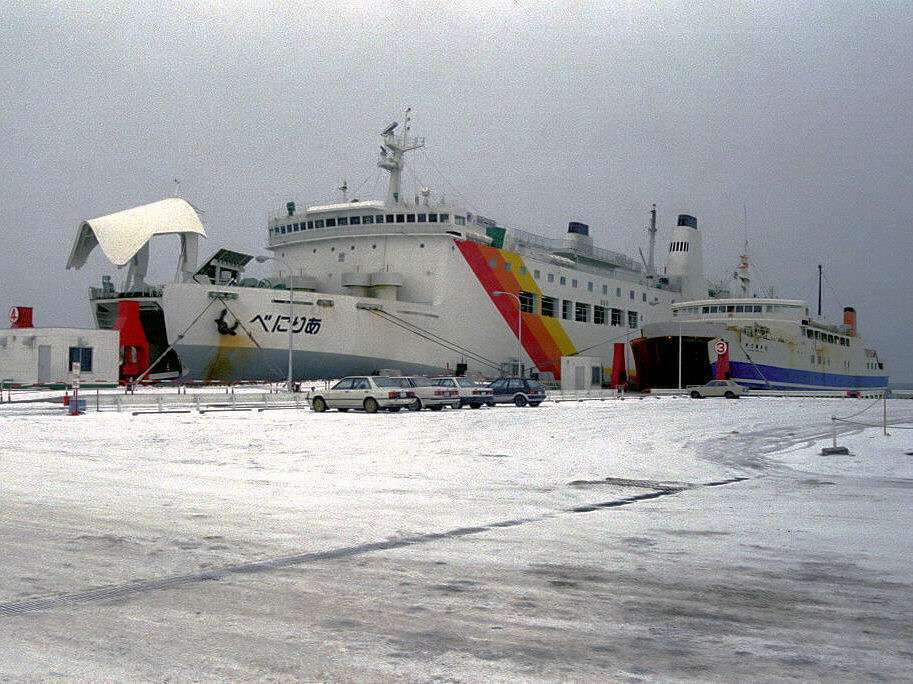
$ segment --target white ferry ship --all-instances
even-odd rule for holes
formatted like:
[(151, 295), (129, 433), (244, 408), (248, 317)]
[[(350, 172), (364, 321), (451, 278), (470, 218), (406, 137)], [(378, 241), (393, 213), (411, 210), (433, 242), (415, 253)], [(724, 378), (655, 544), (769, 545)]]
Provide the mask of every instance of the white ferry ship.
[[(385, 200), (348, 199), (331, 204), (299, 205), (293, 202), (269, 217), (265, 240), (276, 270), (271, 278), (259, 280), (243, 274), (253, 256), (222, 249), (197, 269), (198, 239), (206, 234), (195, 210), (182, 199), (173, 198), (81, 223), (67, 268), (81, 268), (97, 244), (113, 264), (127, 267), (125, 282), (118, 290), (109, 278), (89, 293), (97, 326), (116, 328), (121, 301), (137, 301), (155, 377), (176, 376), (203, 380), (281, 379), (285, 376), (290, 336), (295, 379), (329, 378), (393, 368), (412, 373), (439, 373), (458, 369), (489, 376), (520, 371), (538, 373), (542, 379), (558, 379), (561, 357), (581, 353), (603, 358), (606, 371), (611, 369), (613, 344), (638, 336), (641, 325), (667, 316), (672, 301), (707, 296), (697, 220), (683, 214), (671, 232), (669, 257), (661, 274), (653, 267), (656, 226), (654, 207), (649, 234), (649, 257), (639, 262), (622, 254), (595, 246), (587, 224), (571, 221), (564, 239), (551, 239), (500, 224), (433, 196), (427, 188), (409, 196), (401, 190), (405, 155), (425, 143), (411, 135), (408, 116), (403, 127), (393, 123), (383, 131), (379, 166), (390, 174)], [(163, 234), (179, 234), (182, 248), (175, 282), (158, 287), (146, 283), (150, 239)]]
[(805, 301), (785, 299), (749, 297), (748, 257), (744, 254), (735, 277), (741, 282), (742, 298), (703, 299), (672, 304), (670, 318), (643, 325), (641, 336), (631, 342), (641, 388), (672, 388), (704, 383), (710, 379), (731, 379), (748, 388), (794, 391), (817, 390), (853, 392), (886, 389), (889, 379), (885, 364), (875, 350), (866, 347), (858, 333), (856, 311), (851, 307), (844, 308), (844, 321), (838, 325), (830, 324), (820, 318), (820, 291), (818, 317), (812, 317)]

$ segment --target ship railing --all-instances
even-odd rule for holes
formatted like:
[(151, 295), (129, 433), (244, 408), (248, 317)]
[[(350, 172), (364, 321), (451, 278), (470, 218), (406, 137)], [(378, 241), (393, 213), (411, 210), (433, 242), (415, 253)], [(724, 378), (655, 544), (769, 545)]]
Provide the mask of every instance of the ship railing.
[(519, 244), (548, 251), (562, 253), (571, 253), (577, 256), (594, 260), (639, 273), (642, 269), (642, 265), (630, 257), (621, 253), (595, 246), (585, 253), (567, 246), (562, 239), (550, 238), (517, 228), (509, 228), (509, 233)]
[(148, 287), (126, 291), (122, 291), (111, 288), (89, 287), (90, 300), (121, 299), (148, 298), (162, 298), (163, 290), (161, 287), (149, 286)]
[(354, 226), (337, 226), (312, 229), (283, 234), (269, 234), (270, 244), (284, 244), (316, 238), (337, 237), (352, 237), (378, 235), (416, 235), (443, 234), (449, 231), (456, 231), (463, 232), (461, 226), (446, 224), (421, 223), (421, 224), (365, 224)]
[(572, 390), (559, 390), (549, 389), (547, 392), (547, 401), (561, 402), (564, 401), (582, 401), (620, 399), (624, 399), (624, 390), (600, 388), (588, 388), (590, 389)]

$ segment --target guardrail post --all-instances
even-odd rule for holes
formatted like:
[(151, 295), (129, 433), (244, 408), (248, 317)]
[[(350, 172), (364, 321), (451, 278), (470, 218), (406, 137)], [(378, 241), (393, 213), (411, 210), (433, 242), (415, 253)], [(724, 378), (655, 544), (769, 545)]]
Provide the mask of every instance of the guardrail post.
[(195, 407), (198, 412), (200, 411), (200, 407), (199, 396), (200, 395), (196, 394), (194, 396), (194, 403)]
[(837, 438), (836, 417), (834, 416), (831, 417), (832, 423), (832, 444), (835, 449), (837, 446)]
[(117, 413), (121, 412), (122, 408), (122, 404), (121, 395), (117, 394), (115, 398), (115, 402)]
[(161, 413), (162, 411), (162, 397), (160, 396), (158, 397), (157, 398), (157, 402), (158, 412)]
[(888, 436), (887, 425), (887, 390), (885, 390), (882, 395), (883, 397), (883, 428), (884, 436)]

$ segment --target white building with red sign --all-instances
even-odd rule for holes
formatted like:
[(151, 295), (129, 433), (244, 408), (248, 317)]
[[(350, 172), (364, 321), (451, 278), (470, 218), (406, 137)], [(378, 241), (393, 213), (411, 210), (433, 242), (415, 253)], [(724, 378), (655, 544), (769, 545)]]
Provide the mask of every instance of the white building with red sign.
[(82, 386), (114, 385), (118, 383), (119, 363), (119, 332), (114, 330), (57, 327), (51, 328), (37, 328), (32, 326), (32, 310), (28, 307), (11, 307), (9, 319), (11, 327), (0, 331), (0, 381), (17, 386), (56, 386), (71, 385), (75, 379), (74, 364), (79, 364), (79, 378)]

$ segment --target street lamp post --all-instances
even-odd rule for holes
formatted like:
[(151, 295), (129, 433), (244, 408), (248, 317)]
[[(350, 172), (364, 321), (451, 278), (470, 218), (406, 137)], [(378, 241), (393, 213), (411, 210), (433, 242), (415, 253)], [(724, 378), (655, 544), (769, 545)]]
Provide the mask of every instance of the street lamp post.
[(274, 256), (259, 255), (255, 257), (256, 262), (260, 263), (264, 263), (268, 261), (275, 261), (288, 269), (288, 280), (289, 302), (288, 314), (289, 318), (288, 327), (288, 351), (287, 374), (287, 388), (290, 393), (293, 389), (293, 302), (294, 296), (292, 268), (284, 259)]
[(518, 374), (523, 377), (522, 363), (521, 359), (522, 347), (522, 305), (519, 296), (511, 292), (499, 291), (492, 291), (493, 296), (505, 295), (513, 298), (517, 301), (518, 311), (518, 324), (517, 347), (517, 354)]

